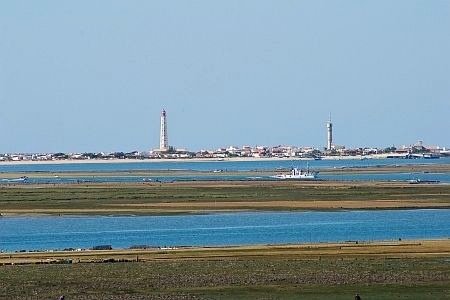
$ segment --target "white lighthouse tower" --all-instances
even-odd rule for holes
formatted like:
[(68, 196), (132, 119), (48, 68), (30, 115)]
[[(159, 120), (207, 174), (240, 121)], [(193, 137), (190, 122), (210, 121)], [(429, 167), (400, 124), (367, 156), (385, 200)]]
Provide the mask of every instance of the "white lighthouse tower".
[(331, 114), (330, 114), (328, 122), (326, 123), (327, 131), (327, 150), (331, 151), (332, 149), (333, 136), (332, 135), (332, 127), (333, 127), (331, 119)]
[(167, 115), (165, 110), (163, 109), (161, 113), (160, 128), (160, 145), (159, 150), (162, 151), (168, 151), (169, 149), (168, 139), (167, 124)]

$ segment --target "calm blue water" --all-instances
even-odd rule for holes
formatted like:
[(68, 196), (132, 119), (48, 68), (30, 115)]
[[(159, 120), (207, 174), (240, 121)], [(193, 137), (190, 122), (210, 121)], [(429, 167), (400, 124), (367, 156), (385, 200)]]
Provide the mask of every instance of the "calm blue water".
[[(61, 177), (60, 178), (50, 177), (29, 178), (26, 183), (33, 184), (44, 184), (49, 183), (53, 184), (64, 183), (103, 183), (107, 182), (112, 183), (116, 182), (125, 183), (138, 183), (147, 180), (164, 182), (210, 180), (226, 180), (230, 181), (243, 180), (277, 180), (267, 176), (250, 177), (243, 175), (226, 175), (226, 172), (219, 175), (210, 176), (206, 175), (200, 175), (160, 176), (91, 176)], [(404, 181), (416, 179), (425, 180), (437, 180), (443, 183), (450, 183), (450, 173), (400, 173), (379, 173), (357, 174), (319, 174), (318, 178), (324, 180), (349, 181)], [(0, 179), (0, 184), (6, 184), (11, 183), (10, 181)]]
[[(450, 164), (450, 158), (441, 158), (439, 159), (379, 159), (357, 160), (323, 160), (317, 161), (283, 160), (225, 161), (204, 161), (182, 162), (175, 161), (165, 162), (148, 162), (100, 163), (48, 164), (26, 165), (0, 165), (0, 172), (69, 172), (73, 171), (88, 172), (117, 171), (144, 170), (180, 170), (207, 171), (220, 170), (237, 172), (242, 171), (288, 169), (292, 167), (300, 167), (305, 168), (308, 162), (312, 169), (319, 170), (325, 168), (335, 168), (341, 170), (352, 167), (362, 168), (367, 167), (419, 164), (429, 165), (438, 164)], [(195, 180), (256, 180), (242, 175), (227, 175), (227, 171), (209, 176), (204, 174), (188, 176), (153, 176), (149, 177), (131, 176), (118, 176), (110, 177), (98, 176), (58, 178), (52, 177), (30, 178), (29, 183), (50, 183), (85, 182), (141, 182), (145, 179), (158, 180), (164, 182)], [(381, 173), (367, 174), (335, 174), (331, 175), (319, 174), (319, 178), (324, 180), (389, 181), (402, 181), (414, 179), (429, 180), (438, 180), (443, 183), (450, 183), (450, 173)], [(0, 184), (8, 184), (8, 180), (3, 180), (0, 173)], [(271, 177), (258, 177), (257, 180), (267, 180)]]
[[(295, 160), (262, 160), (242, 161), (198, 161), (186, 162), (178, 161), (160, 162), (156, 161), (148, 162), (98, 163), (49, 164), (13, 165), (0, 165), (0, 172), (67, 172), (72, 171), (89, 172), (139, 170), (185, 170), (210, 171), (219, 169), (232, 171), (271, 170), (279, 168), (306, 167), (307, 161)], [(450, 164), (450, 157), (437, 159), (371, 159), (361, 160), (357, 159), (353, 160), (328, 160), (308, 161), (310, 167), (315, 169), (328, 168), (365, 167), (418, 164)]]
[(318, 242), (332, 242), (352, 240), (366, 241), (383, 240), (446, 238), (450, 237), (450, 209), (430, 210), (351, 211), (327, 212), (263, 212), (168, 216), (125, 216), (115, 217), (91, 216), (73, 217), (69, 216), (23, 217), (0, 217), (0, 250), (7, 251), (44, 249), (87, 248), (103, 244), (109, 244), (116, 248), (126, 248), (133, 245), (174, 246), (206, 246), (229, 245), (271, 244)]

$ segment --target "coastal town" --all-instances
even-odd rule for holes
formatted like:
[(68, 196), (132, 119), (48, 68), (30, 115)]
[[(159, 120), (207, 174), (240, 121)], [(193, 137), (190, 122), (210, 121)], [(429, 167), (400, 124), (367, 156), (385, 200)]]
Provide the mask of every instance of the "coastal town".
[(159, 148), (150, 151), (112, 152), (101, 152), (65, 153), (61, 152), (51, 153), (10, 153), (0, 154), (0, 162), (27, 162), (98, 161), (127, 160), (148, 160), (171, 159), (211, 159), (215, 160), (236, 159), (305, 159), (310, 160), (333, 159), (379, 159), (394, 158), (415, 159), (419, 158), (434, 159), (450, 155), (450, 149), (438, 146), (425, 146), (421, 140), (411, 145), (393, 146), (382, 148), (367, 147), (349, 148), (333, 143), (333, 125), (330, 117), (326, 124), (326, 146), (321, 149), (309, 146), (289, 146), (285, 145), (269, 146), (231, 146), (210, 150), (190, 151), (186, 149), (169, 146), (167, 123), (167, 112), (162, 109), (160, 121), (160, 141)]
[(396, 158), (413, 159), (418, 158), (433, 159), (443, 157), (450, 156), (450, 150), (444, 147), (428, 147), (418, 143), (413, 145), (397, 147), (390, 147), (382, 149), (378, 148), (368, 148), (364, 147), (353, 149), (348, 149), (344, 147), (337, 147), (331, 150), (322, 150), (312, 147), (282, 146), (275, 146), (271, 147), (265, 146), (243, 146), (241, 147), (231, 146), (214, 150), (202, 150), (195, 152), (189, 151), (185, 149), (174, 149), (172, 148), (167, 151), (159, 151), (155, 150), (149, 151), (116, 152), (82, 153), (16, 153), (0, 154), (0, 162), (42, 162), (83, 161), (98, 160), (102, 161), (119, 160), (148, 160), (171, 159), (212, 159), (216, 160), (229, 159), (274, 159), (278, 158), (283, 159), (309, 159), (313, 160), (330, 159), (373, 159)]

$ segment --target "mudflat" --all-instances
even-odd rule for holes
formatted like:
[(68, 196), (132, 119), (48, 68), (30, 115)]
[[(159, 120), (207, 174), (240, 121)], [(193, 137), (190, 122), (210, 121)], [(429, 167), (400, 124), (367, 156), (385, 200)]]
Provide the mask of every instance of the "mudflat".
[(69, 184), (48, 185), (7, 185), (0, 187), (0, 212), (3, 216), (21, 214), (95, 214), (99, 215), (124, 214), (146, 215), (256, 210), (270, 211), (277, 210), (329, 210), (352, 209), (404, 209), (427, 208), (450, 208), (450, 185), (434, 184), (413, 185), (405, 183), (379, 182), (341, 182), (319, 181), (310, 182), (292, 181), (212, 181), (194, 182), (155, 183)]

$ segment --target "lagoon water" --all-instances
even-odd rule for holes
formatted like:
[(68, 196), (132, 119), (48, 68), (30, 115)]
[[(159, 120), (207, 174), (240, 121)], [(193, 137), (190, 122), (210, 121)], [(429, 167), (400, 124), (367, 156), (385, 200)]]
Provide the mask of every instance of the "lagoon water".
[[(226, 172), (209, 175), (202, 173), (190, 175), (160, 176), (153, 176), (147, 177), (127, 175), (103, 176), (78, 176), (61, 178), (40, 176), (39, 178), (30, 178), (28, 183), (50, 183), (54, 184), (61, 183), (90, 182), (139, 182), (150, 179), (164, 182), (179, 181), (202, 180), (270, 180), (269, 176), (253, 178), (238, 174), (242, 171), (288, 169), (292, 167), (306, 168), (307, 162), (312, 169), (320, 171), (325, 168), (333, 168), (339, 171), (348, 168), (358, 168), (392, 166), (399, 166), (415, 164), (427, 165), (442, 164), (450, 164), (450, 158), (441, 158), (439, 159), (371, 159), (361, 160), (357, 159), (349, 160), (323, 160), (306, 162), (301, 160), (273, 160), (257, 159), (249, 161), (155, 161), (107, 163), (109, 162), (97, 163), (44, 164), (6, 164), (0, 165), (0, 173), (19, 172), (95, 172), (103, 172), (126, 171), (167, 170), (207, 171), (222, 170)], [(437, 180), (443, 183), (450, 183), (450, 172), (436, 173), (428, 173), (418, 172), (412, 173), (392, 172), (341, 174), (337, 173), (333, 174), (319, 174), (319, 178), (324, 180), (357, 181), (403, 181), (415, 179), (426, 180)], [(2, 179), (0, 174), (0, 184), (8, 183), (8, 180)], [(235, 172), (231, 176), (227, 171)]]
[(159, 161), (125, 162), (110, 163), (106, 162), (96, 163), (40, 164), (4, 164), (0, 165), (0, 172), (69, 172), (73, 171), (80, 172), (89, 172), (141, 170), (181, 170), (204, 171), (220, 170), (235, 171), (270, 170), (274, 170), (278, 168), (285, 168), (298, 167), (305, 168), (308, 162), (310, 167), (319, 170), (325, 168), (335, 168), (339, 169), (344, 168), (354, 167), (358, 168), (367, 167), (420, 164), (428, 165), (439, 164), (450, 164), (450, 157), (436, 159), (365, 159), (321, 160), (307, 161), (295, 159), (291, 160), (279, 159), (281, 160), (274, 160), (256, 159), (248, 161), (209, 161), (211, 160), (199, 161)]
[(450, 209), (428, 209), (422, 210), (347, 211), (329, 212), (312, 211), (302, 212), (261, 212), (225, 213), (198, 215), (156, 216), (74, 216), (0, 217), (0, 251), (61, 249), (68, 248), (90, 248), (96, 245), (108, 244), (116, 248), (125, 248), (135, 245), (168, 246), (208, 246), (299, 243), (318, 242), (333, 242), (353, 240), (365, 241), (411, 239), (450, 238)]
[[(245, 175), (235, 174), (228, 176), (226, 172), (214, 175), (206, 175), (202, 174), (196, 175), (182, 175), (160, 176), (135, 176), (131, 175), (125, 176), (100, 176), (46, 177), (29, 178), (26, 183), (33, 184), (48, 184), (71, 183), (117, 183), (141, 183), (149, 180), (163, 182), (188, 181), (219, 181), (223, 180), (227, 181), (258, 180), (278, 180), (267, 176), (249, 177)], [(427, 173), (417, 172), (413, 173), (395, 172), (384, 173), (380, 173), (326, 174), (319, 174), (318, 179), (322, 180), (343, 181), (404, 181), (420, 179), (421, 180), (436, 180), (442, 183), (450, 183), (450, 172), (436, 173)], [(9, 183), (8, 179), (4, 181), (0, 180), (0, 184)]]

